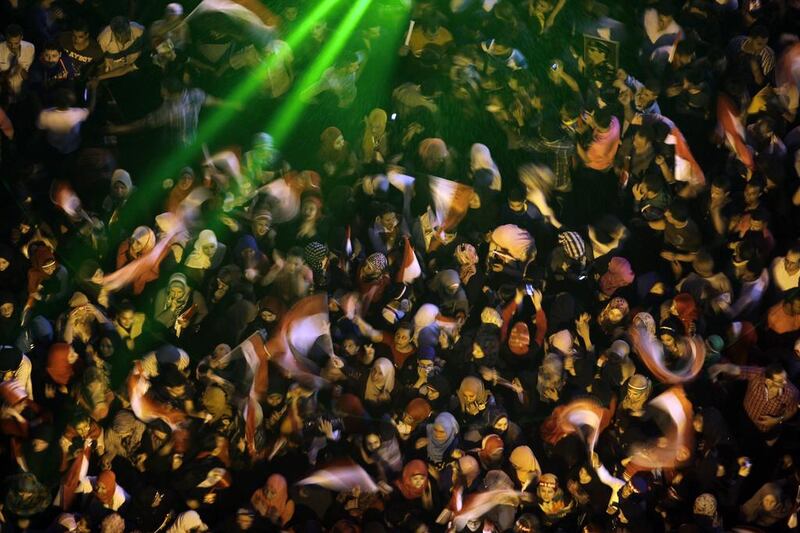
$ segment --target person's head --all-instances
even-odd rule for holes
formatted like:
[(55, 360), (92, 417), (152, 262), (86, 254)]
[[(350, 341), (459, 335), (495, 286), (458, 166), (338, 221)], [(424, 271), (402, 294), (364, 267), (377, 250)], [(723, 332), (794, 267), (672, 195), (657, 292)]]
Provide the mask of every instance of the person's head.
[(558, 480), (556, 476), (552, 474), (544, 474), (540, 477), (537, 489), (537, 494), (543, 503), (547, 503), (552, 501), (556, 495), (558, 487)]
[(646, 80), (645, 84), (637, 89), (634, 95), (634, 102), (637, 108), (641, 110), (648, 108), (652, 103), (656, 101), (661, 90), (661, 81), (657, 78), (653, 77)]
[(376, 252), (367, 257), (363, 265), (362, 272), (366, 278), (376, 278), (386, 271), (388, 265), (388, 261), (385, 255)]
[(399, 222), (398, 215), (394, 207), (389, 204), (383, 204), (380, 209), (377, 219), (378, 223), (388, 232), (393, 231), (397, 226)]
[(657, 7), (657, 14), (658, 26), (659, 30), (663, 30), (667, 28), (672, 22), (674, 18), (675, 13), (675, 9), (673, 5), (670, 1), (664, 1), (659, 3)]
[(272, 216), (271, 212), (264, 210), (265, 211), (260, 211), (255, 214), (251, 226), (254, 235), (257, 239), (265, 237), (270, 231), (272, 223)]
[(645, 125), (638, 130), (636, 132), (633, 137), (633, 147), (638, 152), (643, 152), (652, 146), (654, 135), (652, 128)]
[(184, 277), (173, 276), (168, 286), (168, 294), (169, 298), (177, 300), (181, 300), (186, 296), (188, 291), (188, 287)]
[(182, 16), (184, 12), (183, 6), (179, 3), (169, 3), (165, 8), (164, 17), (166, 21), (171, 22), (175, 22), (179, 20)]
[(755, 25), (748, 31), (748, 38), (753, 51), (758, 54), (767, 47), (768, 42), (770, 35), (769, 29), (765, 26), (761, 25)]
[(674, 200), (665, 213), (666, 220), (671, 224), (678, 227), (683, 227), (689, 222), (689, 212), (687, 204), (680, 200)]
[(509, 191), (508, 198), (508, 206), (510, 210), (516, 213), (523, 213), (526, 209), (526, 197), (524, 191), (519, 187), (514, 187)]
[(11, 24), (6, 27), (4, 34), (5, 34), (7, 44), (11, 48), (15, 48), (19, 46), (22, 40), (23, 36), (23, 31), (22, 27), (16, 24)]
[(14, 314), (15, 306), (13, 299), (9, 298), (0, 301), (0, 317), (7, 319), (11, 318)]
[(788, 382), (787, 374), (783, 367), (778, 363), (774, 363), (767, 366), (764, 371), (764, 378), (767, 389), (771, 391), (783, 391)]
[(672, 64), (675, 69), (687, 66), (694, 60), (695, 50), (695, 45), (693, 41), (689, 40), (680, 40), (675, 47), (675, 53), (673, 56)]
[(236, 516), (236, 523), (240, 530), (249, 530), (253, 526), (255, 519), (254, 513), (251, 509), (242, 507), (238, 510)]
[(420, 25), (423, 32), (426, 36), (433, 36), (439, 31), (440, 25), (438, 17), (433, 14), (429, 14), (421, 21)]
[(752, 180), (746, 184), (743, 194), (744, 201), (746, 206), (751, 209), (758, 204), (763, 191), (763, 187), (760, 181), (756, 180)]
[(48, 42), (43, 45), (40, 57), (42, 62), (46, 67), (51, 68), (55, 66), (59, 61), (61, 57), (61, 48), (56, 42)]
[(413, 326), (408, 322), (401, 322), (398, 326), (395, 332), (394, 337), (394, 342), (396, 346), (400, 347), (404, 347), (408, 346), (411, 342), (413, 334)]
[(305, 264), (303, 248), (294, 245), (287, 253), (284, 269), (287, 273), (292, 274), (299, 273)]
[(91, 424), (90, 419), (87, 415), (79, 414), (74, 418), (72, 422), (72, 426), (78, 436), (85, 439), (88, 436), (91, 429)]
[(322, 203), (320, 197), (315, 195), (309, 195), (303, 199), (301, 206), (301, 212), (302, 216), (305, 221), (315, 221), (319, 219), (322, 214)]
[(78, 19), (73, 22), (71, 31), (72, 35), (73, 44), (81, 49), (87, 45), (90, 38), (89, 27), (87, 22), (82, 19)]
[(380, 436), (376, 433), (368, 433), (364, 438), (364, 443), (365, 447), (368, 452), (375, 452), (380, 448), (381, 444), (381, 440)]
[(783, 265), (788, 274), (793, 275), (799, 271), (800, 271), (800, 243), (796, 243), (789, 249), (783, 259)]
[(118, 310), (117, 317), (117, 322), (122, 328), (129, 329), (133, 324), (135, 316), (135, 309), (133, 305), (130, 301), (126, 300), (121, 303)]
[(132, 32), (131, 29), (130, 22), (125, 16), (115, 16), (111, 20), (109, 25), (115, 39), (121, 43), (125, 43), (131, 39)]
[(713, 257), (707, 249), (700, 249), (697, 253), (692, 263), (694, 271), (699, 275), (703, 277), (711, 277), (714, 273), (714, 267), (715, 265)]
[(661, 175), (655, 172), (647, 172), (643, 178), (642, 183), (644, 187), (644, 192), (647, 197), (655, 197), (663, 191), (665, 187), (665, 183)]
[(162, 98), (167, 98), (174, 97), (181, 94), (183, 92), (184, 88), (183, 82), (176, 76), (170, 76), (165, 78), (162, 82), (161, 87), (161, 92)]

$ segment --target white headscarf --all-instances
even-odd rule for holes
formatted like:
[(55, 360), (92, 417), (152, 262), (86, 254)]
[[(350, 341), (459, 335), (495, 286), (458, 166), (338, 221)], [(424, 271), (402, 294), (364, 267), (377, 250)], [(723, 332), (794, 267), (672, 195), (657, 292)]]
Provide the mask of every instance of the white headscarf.
[(198, 238), (195, 242), (193, 250), (187, 259), (185, 264), (188, 268), (207, 269), (211, 267), (211, 263), (212, 257), (210, 257), (204, 253), (203, 248), (208, 245), (214, 245), (215, 249), (218, 247), (218, 241), (215, 234), (212, 230), (207, 229), (200, 232)]
[(373, 368), (379, 368), (384, 378), (384, 386), (379, 388), (373, 381), (372, 372), (369, 373), (365, 389), (365, 399), (372, 401), (380, 401), (385, 399), (393, 391), (395, 383), (395, 369), (393, 363), (386, 358), (379, 358), (373, 364)]
[(483, 169), (492, 171), (493, 175), (493, 179), (490, 188), (492, 190), (500, 191), (502, 185), (501, 176), (498, 168), (493, 160), (489, 149), (485, 145), (478, 143), (472, 144), (470, 155), (470, 170), (474, 173), (479, 170)]

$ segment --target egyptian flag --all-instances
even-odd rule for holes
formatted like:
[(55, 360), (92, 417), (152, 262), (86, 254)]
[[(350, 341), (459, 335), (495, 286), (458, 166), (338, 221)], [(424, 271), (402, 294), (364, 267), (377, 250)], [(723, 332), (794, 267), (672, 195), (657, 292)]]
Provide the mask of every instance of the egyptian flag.
[(432, 202), (438, 225), (444, 232), (452, 232), (466, 215), (473, 192), (472, 187), (449, 180), (434, 176), (430, 176), (429, 180)]
[(321, 349), (329, 355), (333, 353), (329, 319), (327, 295), (323, 293), (306, 297), (297, 302), (282, 318), (272, 338), (267, 341), (265, 347), (270, 359), (281, 368), (288, 377), (314, 389), (320, 388), (327, 382), (319, 376), (319, 368), (307, 357), (312, 348)]
[(666, 144), (674, 146), (675, 151), (674, 168), (674, 176), (676, 180), (700, 187), (705, 186), (705, 177), (702, 169), (695, 159), (685, 138), (681, 131), (672, 121), (665, 117), (661, 117), (661, 121), (670, 126), (670, 133), (665, 140)]
[(705, 359), (705, 343), (695, 337), (685, 337), (680, 342), (686, 343), (689, 356), (688, 360), (680, 369), (672, 370), (668, 368), (663, 345), (656, 337), (652, 335), (643, 327), (631, 327), (630, 334), (633, 351), (638, 355), (650, 371), (660, 382), (673, 385), (684, 383), (695, 379), (702, 369)]
[(800, 89), (800, 41), (786, 48), (779, 58), (775, 71), (776, 83), (777, 88), (785, 85), (794, 86)]
[(717, 118), (718, 122), (717, 131), (723, 137), (738, 159), (748, 168), (752, 170), (755, 168), (754, 164), (752, 148), (745, 143), (745, 129), (739, 117), (738, 112), (733, 102), (727, 95), (720, 93), (717, 100)]
[(184, 21), (191, 24), (193, 34), (202, 35), (212, 30), (232, 36), (247, 38), (256, 42), (260, 42), (269, 37), (277, 24), (277, 17), (265, 6), (257, 0), (202, 0), (198, 6), (185, 17)]
[(186, 414), (166, 404), (158, 402), (146, 394), (150, 387), (150, 382), (144, 371), (140, 361), (136, 361), (127, 383), (131, 409), (137, 417), (145, 423), (149, 423), (157, 419), (162, 420), (170, 426), (173, 430), (186, 419)]
[(256, 452), (255, 439), (256, 428), (263, 422), (263, 412), (259, 402), (265, 395), (268, 385), (268, 366), (269, 356), (266, 350), (263, 338), (260, 332), (255, 332), (227, 355), (231, 360), (241, 357), (246, 363), (253, 377), (250, 389), (243, 410), (243, 417), (245, 421), (245, 441), (249, 453), (254, 456)]
[(628, 480), (639, 471), (673, 468), (690, 460), (694, 444), (693, 413), (692, 405), (686, 397), (684, 390), (681, 386), (674, 386), (651, 401), (649, 405), (665, 413), (669, 419), (669, 426), (663, 429), (667, 443), (654, 441), (634, 447), (630, 462), (626, 467), (625, 476)]
[(297, 482), (296, 485), (317, 485), (330, 490), (338, 492), (348, 492), (358, 486), (362, 491), (369, 493), (374, 493), (379, 490), (378, 486), (370, 476), (363, 468), (356, 464), (348, 461), (348, 463), (332, 465), (318, 470), (313, 473), (309, 476)]
[(404, 249), (402, 261), (395, 281), (407, 284), (413, 283), (421, 274), (421, 268), (413, 248), (411, 245), (408, 237), (404, 235)]
[(454, 529), (457, 531), (463, 530), (469, 521), (479, 519), (498, 505), (506, 505), (514, 507), (519, 506), (521, 499), (521, 493), (512, 489), (498, 489), (479, 493), (474, 493), (467, 496), (464, 499), (462, 508), (454, 515), (452, 520)]
[(166, 235), (148, 252), (115, 271), (104, 276), (102, 283), (104, 289), (109, 292), (115, 292), (129, 285), (133, 285), (134, 294), (140, 294), (146, 284), (158, 278), (160, 263), (165, 259), (170, 247), (174, 243), (175, 236), (184, 228), (181, 226), (174, 228)]
[(609, 424), (611, 417), (611, 411), (590, 398), (578, 398), (567, 404), (556, 408), (548, 419), (542, 424), (541, 431), (543, 439), (553, 445), (568, 435), (576, 433), (585, 440), (590, 457), (593, 452), (599, 435)]
[(53, 502), (54, 506), (67, 510), (70, 508), (74, 500), (76, 491), (79, 485), (81, 480), (85, 478), (88, 472), (89, 464), (89, 458), (91, 454), (91, 446), (87, 444), (75, 458), (63, 478), (57, 494)]

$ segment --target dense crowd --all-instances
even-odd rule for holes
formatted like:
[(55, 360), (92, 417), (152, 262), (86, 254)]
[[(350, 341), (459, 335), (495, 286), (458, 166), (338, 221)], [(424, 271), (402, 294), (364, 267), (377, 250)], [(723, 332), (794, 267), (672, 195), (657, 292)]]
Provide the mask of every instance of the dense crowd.
[(796, 0), (513, 0), (381, 0), (340, 3), (315, 0), (209, 0), (167, 4), (161, 0), (0, 0), (0, 163), (2, 210), (0, 232), (0, 529), (11, 532), (384, 531), (644, 532), (783, 531), (797, 530), (800, 493), (798, 386), (800, 376), (800, 123), (800, 1)]

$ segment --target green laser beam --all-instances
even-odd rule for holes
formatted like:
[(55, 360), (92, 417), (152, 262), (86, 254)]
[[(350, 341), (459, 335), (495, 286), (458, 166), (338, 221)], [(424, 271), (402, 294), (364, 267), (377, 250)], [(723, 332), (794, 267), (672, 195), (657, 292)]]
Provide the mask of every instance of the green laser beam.
[(339, 26), (333, 33), (333, 37), (307, 70), (299, 83), (295, 85), (288, 99), (271, 122), (267, 130), (272, 136), (277, 146), (281, 146), (297, 122), (302, 111), (308, 105), (303, 94), (319, 81), (323, 74), (335, 61), (373, 0), (358, 0), (355, 5), (351, 8)]
[[(264, 61), (255, 69), (227, 96), (226, 100), (243, 104), (255, 94), (270, 70), (280, 61), (284, 59), (286, 54), (297, 47), (311, 32), (316, 24), (327, 16), (330, 11), (343, 0), (322, 0), (308, 16), (303, 18), (299, 25), (285, 40), (289, 48), (284, 48)], [(233, 107), (219, 109), (204, 121), (198, 132), (197, 139), (202, 143), (210, 141), (239, 111)]]

